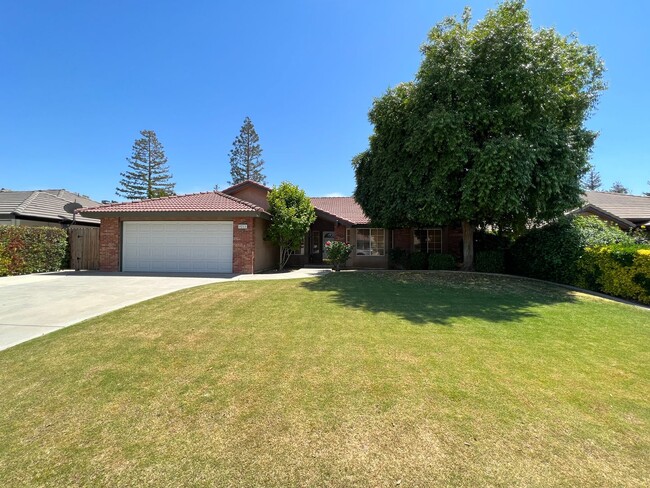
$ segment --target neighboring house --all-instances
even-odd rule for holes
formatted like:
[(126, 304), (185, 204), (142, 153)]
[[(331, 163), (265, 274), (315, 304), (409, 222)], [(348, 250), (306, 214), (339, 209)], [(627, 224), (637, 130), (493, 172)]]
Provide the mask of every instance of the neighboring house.
[[(256, 273), (276, 266), (280, 251), (264, 238), (271, 220), (266, 196), (270, 188), (252, 181), (247, 181), (220, 191), (177, 196), (108, 205), (80, 210), (81, 216), (101, 219), (100, 238), (100, 269), (104, 271), (170, 272)], [(329, 240), (344, 240), (356, 247), (348, 263), (351, 267), (384, 268), (388, 266), (388, 252), (392, 248), (433, 252), (449, 252), (460, 257), (462, 242), (461, 229), (445, 227), (418, 230), (410, 229), (391, 230), (372, 226), (360, 207), (352, 197), (311, 198), (317, 217), (306, 236), (302, 249), (291, 257), (291, 265), (323, 264), (325, 242)]]
[(583, 215), (594, 215), (604, 220), (615, 224), (625, 231), (644, 226), (650, 226), (650, 197), (631, 195), (609, 192), (586, 191), (584, 197), (585, 205), (579, 209), (575, 210), (570, 214)]
[(73, 224), (98, 227), (101, 222), (97, 219), (75, 215), (74, 210), (80, 206), (85, 207), (94, 207), (101, 204), (86, 197), (64, 190), (11, 191), (2, 189), (0, 193), (0, 225), (31, 226), (45, 226), (68, 227)]

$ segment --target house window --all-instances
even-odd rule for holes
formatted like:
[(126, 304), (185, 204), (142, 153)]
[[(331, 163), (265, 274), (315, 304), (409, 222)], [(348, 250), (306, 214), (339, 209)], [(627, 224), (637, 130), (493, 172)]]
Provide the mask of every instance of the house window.
[(295, 255), (304, 255), (305, 253), (305, 244), (307, 240), (308, 236), (308, 233), (303, 240), (301, 244), (301, 245), (300, 249), (296, 251), (292, 251), (292, 254)]
[(351, 228), (346, 228), (346, 233), (345, 242), (349, 244), (351, 243)]
[(385, 252), (385, 233), (384, 229), (378, 228), (358, 228), (356, 231), (356, 255), (361, 256), (384, 256)]
[(426, 252), (441, 253), (442, 251), (442, 229), (438, 228), (431, 228), (429, 229), (418, 229), (414, 230), (413, 237), (414, 250), (418, 251), (422, 249), (422, 239), (425, 239), (426, 243)]

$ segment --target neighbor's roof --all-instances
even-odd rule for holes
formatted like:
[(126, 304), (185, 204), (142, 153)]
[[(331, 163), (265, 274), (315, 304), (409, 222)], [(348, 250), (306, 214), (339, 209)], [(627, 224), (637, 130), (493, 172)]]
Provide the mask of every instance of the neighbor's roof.
[(352, 197), (312, 197), (311, 201), (316, 210), (320, 211), (344, 222), (353, 225), (364, 225), (370, 223), (370, 219), (366, 216), (361, 207)]
[[(98, 203), (86, 197), (82, 197), (76, 194), (62, 190), (15, 191), (10, 191), (4, 190), (0, 192), (0, 214), (12, 214), (18, 217), (40, 219), (65, 222), (74, 220), (72, 209), (65, 207), (71, 203), (98, 205)], [(82, 217), (76, 217), (76, 222), (93, 223), (100, 223), (97, 219)], [(65, 197), (57, 196), (60, 192), (64, 192)]]
[(640, 220), (645, 221), (650, 219), (650, 197), (630, 195), (610, 192), (606, 192), (586, 191), (585, 196), (586, 202), (614, 215), (627, 220), (636, 221)]
[(106, 205), (80, 210), (83, 214), (91, 215), (98, 214), (138, 213), (171, 212), (223, 212), (254, 213), (267, 214), (262, 208), (253, 204), (218, 191), (198, 193), (165, 197)]

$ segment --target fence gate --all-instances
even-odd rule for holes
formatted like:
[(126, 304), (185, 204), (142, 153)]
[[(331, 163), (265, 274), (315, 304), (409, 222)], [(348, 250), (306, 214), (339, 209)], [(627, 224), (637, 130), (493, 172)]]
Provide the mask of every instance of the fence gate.
[(68, 229), (68, 238), (70, 253), (70, 267), (76, 270), (99, 270), (99, 227), (93, 227), (73, 226)]

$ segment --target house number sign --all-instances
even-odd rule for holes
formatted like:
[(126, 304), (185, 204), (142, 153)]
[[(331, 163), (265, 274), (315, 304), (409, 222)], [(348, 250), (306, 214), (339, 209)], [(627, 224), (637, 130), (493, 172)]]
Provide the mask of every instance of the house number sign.
[(238, 224), (238, 229), (242, 230), (246, 230), (248, 227), (247, 223), (241, 223), (243, 224)]

